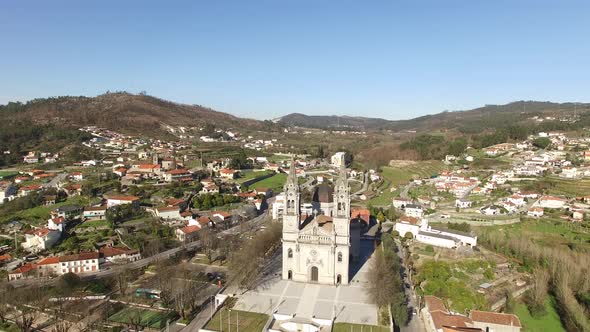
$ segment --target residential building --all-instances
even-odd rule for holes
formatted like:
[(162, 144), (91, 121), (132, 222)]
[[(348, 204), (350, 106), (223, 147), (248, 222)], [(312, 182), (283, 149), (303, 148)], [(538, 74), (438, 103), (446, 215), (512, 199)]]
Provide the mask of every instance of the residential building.
[(106, 217), (106, 213), (107, 207), (105, 206), (100, 206), (96, 207), (90, 206), (92, 207), (85, 207), (83, 213), (83, 217), (86, 219), (103, 219)]
[(132, 204), (138, 206), (139, 206), (139, 202), (140, 198), (135, 196), (117, 195), (113, 196), (109, 196), (107, 199), (107, 208), (110, 208), (114, 206), (126, 204)]
[(57, 243), (61, 236), (61, 231), (55, 230), (51, 230), (47, 228), (43, 228), (41, 229), (35, 230), (25, 234), (25, 242), (21, 243), (23, 249), (29, 252), (36, 253), (53, 247)]

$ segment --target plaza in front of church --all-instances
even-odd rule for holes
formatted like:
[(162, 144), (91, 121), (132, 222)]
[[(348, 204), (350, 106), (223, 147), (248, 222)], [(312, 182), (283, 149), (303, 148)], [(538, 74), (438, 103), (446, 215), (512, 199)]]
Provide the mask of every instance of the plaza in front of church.
[(374, 240), (361, 240), (361, 259), (356, 266), (351, 266), (350, 283), (346, 285), (328, 285), (316, 283), (307, 283), (281, 279), (282, 258), (280, 254), (276, 255), (265, 271), (266, 276), (260, 282), (257, 288), (240, 295), (234, 308), (240, 310), (270, 314), (270, 312), (309, 319), (316, 318), (330, 320), (335, 317), (335, 322), (342, 322), (374, 325), (378, 325), (378, 311), (376, 306), (371, 303), (366, 292), (366, 286), (374, 243)]

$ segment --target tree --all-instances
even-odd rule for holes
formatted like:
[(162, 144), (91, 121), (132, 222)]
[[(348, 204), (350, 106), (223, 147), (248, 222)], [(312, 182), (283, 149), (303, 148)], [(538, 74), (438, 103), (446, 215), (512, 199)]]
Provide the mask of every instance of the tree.
[(541, 137), (534, 139), (532, 143), (533, 145), (534, 146), (543, 149), (547, 148), (551, 143), (551, 140), (548, 138), (544, 137)]
[(525, 297), (525, 302), (529, 311), (533, 317), (538, 317), (542, 316), (546, 314), (545, 306), (545, 302), (547, 298), (549, 282), (550, 278), (549, 273), (546, 269), (541, 268), (537, 268), (532, 272), (531, 288), (526, 292)]
[(125, 294), (128, 287), (129, 272), (125, 266), (123, 266), (117, 271), (116, 276), (117, 283), (119, 290), (120, 294), (123, 295)]
[(79, 287), (81, 281), (80, 277), (76, 274), (71, 272), (68, 272), (60, 277), (59, 280), (58, 287), (67, 294), (71, 294), (75, 289)]

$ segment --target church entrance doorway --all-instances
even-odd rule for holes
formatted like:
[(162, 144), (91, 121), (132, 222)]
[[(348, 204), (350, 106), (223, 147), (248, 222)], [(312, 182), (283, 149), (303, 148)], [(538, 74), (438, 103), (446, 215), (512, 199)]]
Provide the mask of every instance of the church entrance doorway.
[(337, 285), (341, 284), (341, 275), (339, 274), (338, 273), (336, 283)]
[(311, 282), (318, 282), (318, 268), (314, 266), (314, 267), (311, 268)]
[(292, 272), (290, 269), (288, 272), (288, 280), (291, 280), (292, 278)]

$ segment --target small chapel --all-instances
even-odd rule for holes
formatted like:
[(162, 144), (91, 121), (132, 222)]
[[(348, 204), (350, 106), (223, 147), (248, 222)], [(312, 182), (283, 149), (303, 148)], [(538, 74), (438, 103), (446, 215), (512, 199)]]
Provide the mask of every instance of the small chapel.
[(333, 189), (327, 184), (318, 185), (314, 191), (312, 204), (314, 208), (312, 214), (302, 214), (300, 189), (295, 172), (294, 162), (292, 159), (288, 178), (284, 186), (285, 206), (282, 218), (283, 227), (282, 232), (282, 249), (283, 253), (282, 274), (283, 279), (301, 282), (333, 285), (348, 284), (350, 263), (359, 257), (360, 231), (351, 221), (350, 190), (348, 183), (346, 169), (343, 163), (340, 168), (339, 173), (333, 184)]

